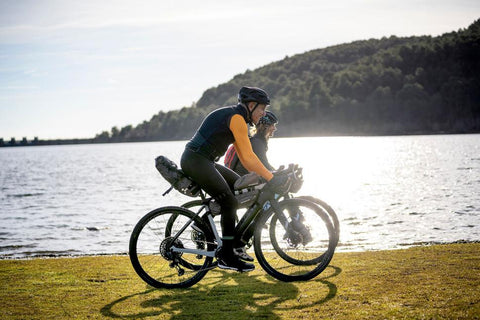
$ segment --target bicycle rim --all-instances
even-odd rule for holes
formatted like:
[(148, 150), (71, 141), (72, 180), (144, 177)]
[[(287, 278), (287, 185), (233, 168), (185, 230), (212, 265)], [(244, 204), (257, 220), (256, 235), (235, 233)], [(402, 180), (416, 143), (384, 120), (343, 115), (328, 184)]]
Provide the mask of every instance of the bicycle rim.
[[(194, 222), (189, 222), (196, 215), (189, 210), (179, 207), (164, 207), (151, 211), (138, 222), (133, 231), (130, 240), (129, 253), (132, 265), (139, 276), (151, 286), (159, 288), (179, 288), (192, 286), (204, 277), (212, 263), (213, 258), (195, 253), (181, 253), (172, 251), (172, 247), (214, 251), (216, 246), (211, 235), (200, 218), (194, 218), (196, 229), (192, 229)], [(176, 239), (174, 237), (186, 223), (191, 223)]]
[(326, 211), (333, 225), (335, 233), (335, 246), (338, 244), (340, 232), (340, 227), (338, 218), (334, 210), (325, 202), (320, 199), (310, 196), (299, 196), (298, 198), (307, 200), (312, 202), (316, 204)]
[[(322, 208), (307, 200), (299, 199), (288, 199), (279, 203), (279, 213), (275, 212), (271, 209), (262, 214), (255, 235), (255, 253), (260, 264), (265, 271), (274, 277), (282, 281), (299, 281), (312, 279), (325, 269), (332, 258), (335, 247), (335, 231), (328, 215)], [(280, 223), (279, 214), (283, 215), (291, 222), (291, 216), (300, 212), (303, 217), (302, 224), (309, 232), (293, 232)]]

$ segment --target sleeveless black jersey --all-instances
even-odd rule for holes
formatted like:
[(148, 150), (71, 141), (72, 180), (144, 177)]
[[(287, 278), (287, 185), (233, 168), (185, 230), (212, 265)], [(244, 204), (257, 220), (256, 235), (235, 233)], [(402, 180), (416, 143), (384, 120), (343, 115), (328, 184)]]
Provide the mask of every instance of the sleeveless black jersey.
[(229, 145), (235, 141), (234, 137), (229, 127), (232, 116), (238, 114), (242, 116), (247, 123), (247, 112), (244, 106), (239, 104), (236, 106), (224, 107), (213, 111), (207, 116), (195, 134), (186, 147), (193, 151), (199, 153), (213, 161), (217, 160), (224, 155)]

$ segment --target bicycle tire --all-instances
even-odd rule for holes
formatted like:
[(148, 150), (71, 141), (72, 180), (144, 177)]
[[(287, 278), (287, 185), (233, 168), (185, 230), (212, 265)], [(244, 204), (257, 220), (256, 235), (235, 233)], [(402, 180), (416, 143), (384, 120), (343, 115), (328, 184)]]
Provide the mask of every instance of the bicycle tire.
[[(182, 253), (176, 253), (171, 250), (172, 243), (178, 247), (198, 249), (199, 243), (203, 243), (204, 249), (211, 251), (216, 249), (212, 236), (204, 222), (192, 212), (182, 207), (169, 206), (153, 210), (140, 219), (132, 231), (129, 244), (129, 254), (132, 265), (137, 274), (148, 284), (157, 288), (184, 288), (192, 286), (202, 279), (212, 266), (213, 257)], [(204, 239), (193, 239), (191, 235), (193, 222), (204, 235)], [(192, 220), (193, 220), (185, 231), (175, 241), (171, 235), (175, 235), (179, 229)], [(165, 226), (172, 216), (175, 216), (175, 224), (169, 227)]]
[[(335, 232), (331, 221), (324, 209), (306, 199), (293, 198), (284, 200), (277, 204), (281, 214), (285, 214), (286, 211), (293, 210), (297, 210), (301, 207), (310, 223), (315, 223), (315, 229), (312, 230), (312, 241), (294, 246), (286, 235), (287, 231), (283, 225), (279, 222), (278, 213), (272, 208), (262, 213), (259, 219), (254, 238), (254, 242), (255, 254), (259, 263), (266, 272), (278, 280), (287, 282), (296, 281), (304, 281), (312, 279), (322, 272), (328, 265), (332, 258), (335, 248)], [(291, 259), (287, 259), (279, 253), (290, 252), (286, 255)], [(296, 262), (292, 263), (294, 255)], [(298, 263), (298, 261), (305, 261), (305, 263)], [(272, 229), (274, 236), (272, 240)], [(278, 241), (279, 237), (283, 239)], [(284, 216), (288, 217), (288, 213)]]
[(182, 204), (182, 207), (189, 209), (193, 207), (195, 207), (203, 205), (203, 201), (201, 200), (193, 200), (191, 201), (190, 201), (184, 204)]
[(314, 203), (322, 207), (328, 214), (330, 218), (334, 228), (335, 234), (335, 246), (337, 245), (339, 241), (340, 231), (340, 226), (338, 217), (336, 213), (327, 203), (320, 199), (316, 198), (312, 196), (300, 196), (296, 198), (303, 199), (305, 199)]
[[(306, 258), (300, 259), (296, 258), (289, 255), (287, 251), (283, 250), (278, 243), (277, 238), (275, 232), (275, 228), (270, 228), (270, 237), (273, 247), (280, 257), (289, 263), (296, 265), (302, 266), (306, 266), (318, 264), (324, 257), (327, 252), (317, 254), (314, 258), (304, 259)], [(271, 224), (276, 226), (277, 221), (277, 217), (276, 215), (272, 217)], [(326, 211), (323, 207), (317, 205), (320, 209)], [(334, 237), (334, 242), (336, 247), (336, 234)]]

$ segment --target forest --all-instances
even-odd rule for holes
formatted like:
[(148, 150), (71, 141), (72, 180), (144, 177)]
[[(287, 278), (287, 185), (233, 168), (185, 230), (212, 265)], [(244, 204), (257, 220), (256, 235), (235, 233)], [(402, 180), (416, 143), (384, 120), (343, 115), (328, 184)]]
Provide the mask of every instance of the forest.
[(270, 109), (275, 112), (280, 120), (277, 136), (375, 135), (458, 133), (480, 132), (480, 18), (467, 28), (437, 36), (403, 37), (392, 36), (387, 38), (363, 40), (310, 51), (283, 59), (233, 77), (230, 81), (206, 90), (198, 101), (191, 106), (168, 112), (160, 111), (149, 120), (134, 126), (130, 125), (120, 128), (114, 127), (110, 130), (97, 134), (92, 142), (152, 141), (189, 139), (207, 114), (218, 107), (236, 104), (238, 89), (244, 85), (264, 88), (270, 95), (272, 103)]

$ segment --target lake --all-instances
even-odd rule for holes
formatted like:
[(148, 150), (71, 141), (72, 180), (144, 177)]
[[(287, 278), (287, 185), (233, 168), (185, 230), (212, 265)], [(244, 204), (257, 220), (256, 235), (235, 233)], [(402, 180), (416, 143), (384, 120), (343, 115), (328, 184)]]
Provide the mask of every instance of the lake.
[[(305, 182), (299, 194), (318, 197), (331, 205), (340, 219), (341, 231), (338, 251), (354, 251), (392, 249), (427, 243), (480, 240), (480, 134), (461, 135), (402, 136), (388, 137), (340, 137), (272, 138), (269, 148), (269, 160), (274, 165), (298, 163), (304, 168)], [(154, 157), (164, 154), (178, 163), (186, 141), (162, 142), (0, 148), (0, 258), (20, 258), (42, 256), (98, 254), (122, 254), (128, 251), (129, 236), (136, 222), (151, 209), (166, 205), (178, 205), (192, 199), (173, 191), (163, 198), (162, 193), (169, 187), (154, 167)]]

